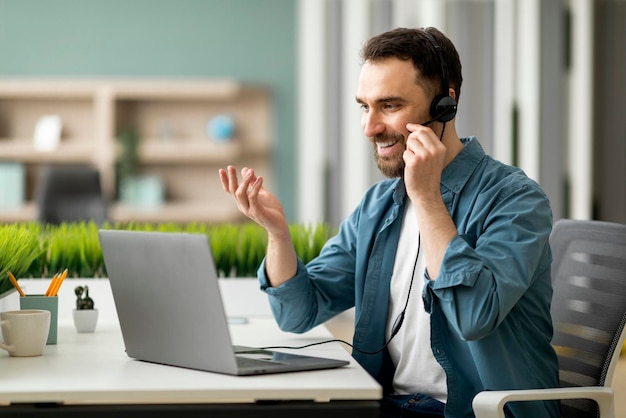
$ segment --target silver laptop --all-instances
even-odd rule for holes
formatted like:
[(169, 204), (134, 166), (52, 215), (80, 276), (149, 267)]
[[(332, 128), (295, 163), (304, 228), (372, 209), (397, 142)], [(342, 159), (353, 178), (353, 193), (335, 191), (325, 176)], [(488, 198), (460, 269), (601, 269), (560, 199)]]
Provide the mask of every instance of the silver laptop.
[(127, 354), (132, 358), (150, 362), (233, 375), (250, 375), (334, 368), (349, 364), (347, 361), (291, 354), (267, 350), (233, 346), (217, 280), (217, 273), (207, 237), (201, 234), (125, 231), (121, 230), (99, 230), (99, 236), (106, 268), (111, 286)]

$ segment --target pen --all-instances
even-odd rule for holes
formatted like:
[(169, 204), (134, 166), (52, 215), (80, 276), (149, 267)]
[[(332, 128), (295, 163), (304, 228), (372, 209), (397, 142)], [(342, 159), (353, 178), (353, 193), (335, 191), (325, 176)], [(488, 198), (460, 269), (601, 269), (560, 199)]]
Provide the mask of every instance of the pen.
[(22, 298), (23, 297), (26, 296), (18, 283), (16, 279), (10, 271), (9, 270), (8, 275), (10, 280), (13, 285), (17, 290)]

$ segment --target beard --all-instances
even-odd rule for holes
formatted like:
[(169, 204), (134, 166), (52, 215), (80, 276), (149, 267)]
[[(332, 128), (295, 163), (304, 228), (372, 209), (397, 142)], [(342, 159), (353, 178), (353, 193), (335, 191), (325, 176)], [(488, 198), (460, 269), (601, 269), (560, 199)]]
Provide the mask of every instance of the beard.
[(387, 156), (383, 156), (379, 155), (378, 150), (377, 143), (384, 142), (397, 141), (404, 144), (405, 143), (405, 139), (403, 135), (399, 133), (394, 133), (396, 134), (377, 135), (369, 139), (373, 145), (375, 161), (378, 168), (383, 175), (389, 178), (398, 178), (403, 176), (405, 165), (403, 158), (404, 147), (394, 154)]

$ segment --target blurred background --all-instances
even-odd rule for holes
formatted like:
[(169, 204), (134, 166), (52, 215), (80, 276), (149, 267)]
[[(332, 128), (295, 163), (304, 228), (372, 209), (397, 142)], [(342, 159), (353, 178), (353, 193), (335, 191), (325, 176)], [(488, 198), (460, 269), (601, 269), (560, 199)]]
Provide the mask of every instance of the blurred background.
[[(490, 155), (521, 168), (544, 187), (549, 196), (556, 219), (565, 217), (626, 222), (626, 81), (626, 1), (620, 0), (221, 0), (0, 0), (0, 218), (2, 222), (36, 218), (42, 215), (42, 179), (49, 165), (78, 165), (95, 168), (113, 220), (179, 221), (183, 222), (236, 220), (236, 210), (217, 182), (217, 169), (231, 163), (255, 166), (282, 201), (290, 222), (340, 222), (356, 205), (365, 189), (380, 179), (369, 143), (360, 128), (360, 110), (354, 99), (360, 66), (359, 50), (367, 37), (398, 26), (417, 27), (436, 26), (453, 40), (462, 58), (464, 81), (456, 129), (463, 136), (476, 135)], [(121, 181), (123, 155), (130, 156), (135, 172), (143, 176), (134, 183)]]

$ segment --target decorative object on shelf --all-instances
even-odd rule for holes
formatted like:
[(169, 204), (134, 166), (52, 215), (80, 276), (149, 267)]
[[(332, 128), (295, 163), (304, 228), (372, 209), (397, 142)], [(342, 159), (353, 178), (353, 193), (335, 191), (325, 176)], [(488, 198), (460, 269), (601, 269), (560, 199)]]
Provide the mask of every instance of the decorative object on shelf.
[(89, 333), (94, 332), (97, 324), (98, 314), (98, 310), (94, 308), (94, 301), (89, 296), (89, 291), (88, 286), (77, 286), (75, 289), (75, 293), (77, 297), (76, 305), (76, 309), (73, 310), (73, 318), (75, 326), (78, 332), (85, 333)]
[(34, 146), (37, 151), (51, 151), (57, 148), (60, 142), (62, 127), (62, 122), (60, 116), (56, 115), (48, 115), (40, 118), (37, 123), (34, 134)]
[(148, 209), (160, 207), (163, 203), (164, 199), (164, 188), (163, 183), (159, 176), (151, 175), (138, 175), (137, 168), (139, 159), (138, 154), (139, 139), (135, 130), (127, 129), (122, 132), (119, 136), (119, 140), (122, 145), (122, 152), (117, 162), (118, 188), (119, 199), (123, 205), (136, 208)]
[(25, 179), (25, 171), (24, 164), (17, 162), (0, 162), (0, 209), (18, 209), (24, 204)]
[(138, 157), (138, 143), (139, 139), (136, 131), (132, 129), (125, 129), (118, 136), (118, 141), (121, 146), (121, 152), (116, 162), (117, 175), (118, 185), (121, 185), (125, 178), (131, 177), (137, 175)]
[(169, 119), (163, 119), (158, 123), (157, 136), (161, 142), (172, 142), (176, 137), (176, 132), (175, 125), (173, 121)]
[(163, 204), (165, 193), (163, 183), (160, 177), (155, 175), (126, 176), (121, 180), (120, 187), (120, 200), (125, 206), (129, 206), (134, 208), (149, 209), (159, 208)]
[(234, 119), (231, 115), (223, 114), (222, 115), (218, 115), (209, 120), (207, 124), (207, 135), (215, 141), (221, 142), (230, 141), (233, 137), (235, 129), (235, 124)]

